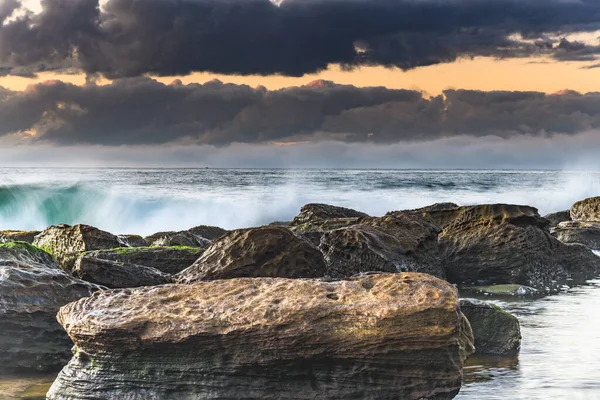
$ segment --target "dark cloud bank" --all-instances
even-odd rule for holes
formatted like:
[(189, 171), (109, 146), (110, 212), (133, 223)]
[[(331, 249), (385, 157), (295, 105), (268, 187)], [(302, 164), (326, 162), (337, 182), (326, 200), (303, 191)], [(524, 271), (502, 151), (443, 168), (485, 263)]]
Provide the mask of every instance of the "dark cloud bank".
[(15, 140), (63, 145), (91, 144), (96, 145), (147, 145), (173, 143), (224, 146), (234, 143), (261, 144), (288, 142), (337, 142), (385, 144), (428, 141), (458, 136), (475, 137), (493, 136), (504, 139), (526, 136), (546, 138), (559, 134), (571, 136), (600, 128), (600, 93), (581, 94), (568, 91), (550, 95), (537, 92), (529, 92), (446, 90), (440, 96), (428, 97), (417, 91), (388, 89), (383, 87), (360, 88), (318, 80), (305, 86), (270, 91), (262, 87), (254, 88), (244, 85), (224, 84), (218, 81), (201, 84), (182, 85), (178, 80), (167, 86), (149, 78), (120, 79), (104, 86), (93, 84), (80, 86), (54, 81), (32, 85), (22, 93), (0, 89), (0, 135)]
[(362, 65), (381, 65), (405, 69), (451, 61), (463, 56), (522, 57), (545, 54), (558, 60), (594, 61), (600, 54), (600, 46), (571, 41), (563, 37), (569, 33), (600, 30), (600, 0), (285, 0), (278, 5), (268, 0), (111, 0), (100, 9), (97, 0), (42, 0), (43, 12), (15, 18), (14, 12), (20, 8), (21, 0), (0, 0), (0, 73), (28, 76), (44, 70), (74, 68), (112, 78), (131, 77), (145, 74), (164, 75), (184, 75), (196, 70), (230, 74), (279, 74), (297, 76), (322, 70), (333, 63), (349, 68)]

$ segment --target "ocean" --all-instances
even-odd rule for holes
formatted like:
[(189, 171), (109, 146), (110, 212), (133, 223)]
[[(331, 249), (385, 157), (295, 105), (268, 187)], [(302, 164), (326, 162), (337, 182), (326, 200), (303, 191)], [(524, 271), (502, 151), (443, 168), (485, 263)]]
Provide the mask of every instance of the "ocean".
[[(164, 230), (180, 230), (203, 224), (220, 226), (229, 229), (255, 226), (277, 221), (290, 221), (304, 203), (317, 202), (346, 206), (378, 216), (392, 210), (416, 208), (438, 202), (453, 202), (463, 205), (487, 203), (512, 203), (536, 206), (542, 214), (568, 209), (575, 201), (600, 194), (600, 171), (466, 171), (401, 170), (233, 169), (79, 169), (1, 168), (0, 173), (0, 229), (42, 229), (49, 225), (61, 223), (86, 223), (114, 233), (135, 233), (145, 235)], [(600, 321), (597, 310), (600, 299), (600, 279), (553, 296), (534, 300), (494, 301), (520, 318), (523, 337), (521, 353), (515, 358), (472, 358), (465, 369), (465, 383), (457, 399), (600, 399)], [(0, 377), (0, 393), (16, 393), (28, 384), (27, 377)], [(29, 381), (36, 392), (42, 391), (52, 377), (37, 377)]]

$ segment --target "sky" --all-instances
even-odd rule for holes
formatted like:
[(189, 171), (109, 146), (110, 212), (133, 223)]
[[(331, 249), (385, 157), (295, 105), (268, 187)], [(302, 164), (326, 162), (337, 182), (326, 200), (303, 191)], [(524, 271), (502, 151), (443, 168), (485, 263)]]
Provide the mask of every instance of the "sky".
[(541, 168), (600, 167), (597, 154), (600, 149), (600, 0), (121, 0), (0, 0), (0, 166), (134, 166), (474, 168)]

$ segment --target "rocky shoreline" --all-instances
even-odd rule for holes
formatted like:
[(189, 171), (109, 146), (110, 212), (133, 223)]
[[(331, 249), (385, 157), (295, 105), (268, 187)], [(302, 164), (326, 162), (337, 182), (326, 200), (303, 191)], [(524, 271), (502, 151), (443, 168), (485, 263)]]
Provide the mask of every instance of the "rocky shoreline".
[(138, 235), (117, 235), (86, 225), (57, 225), (38, 232), (0, 231), (0, 371), (61, 371), (48, 394), (47, 399), (245, 399), (268, 398), (321, 399), (450, 399), (460, 391), (463, 363), (470, 353), (513, 356), (519, 352), (521, 337), (518, 320), (496, 306), (467, 298), (471, 292), (490, 296), (544, 296), (600, 275), (600, 259), (592, 250), (600, 251), (600, 197), (577, 202), (571, 210), (542, 217), (534, 207), (502, 204), (467, 206), (445, 203), (414, 210), (393, 211), (376, 218), (355, 210), (322, 204), (307, 204), (292, 222), (229, 231), (216, 227), (201, 226), (178, 232), (161, 232), (144, 238)]

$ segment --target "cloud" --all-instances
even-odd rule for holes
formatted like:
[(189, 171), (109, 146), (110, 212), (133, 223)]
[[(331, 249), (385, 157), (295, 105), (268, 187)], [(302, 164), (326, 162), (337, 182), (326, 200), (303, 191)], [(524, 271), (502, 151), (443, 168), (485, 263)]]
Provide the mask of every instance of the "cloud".
[(592, 0), (286, 0), (279, 2), (264, 0), (110, 0), (100, 7), (97, 0), (43, 0), (41, 13), (21, 12), (19, 0), (0, 0), (0, 72), (28, 76), (40, 71), (67, 68), (79, 68), (90, 74), (101, 74), (109, 78), (133, 77), (148, 74), (167, 76), (187, 74), (194, 71), (206, 71), (225, 74), (278, 74), (297, 76), (322, 70), (331, 64), (341, 64), (345, 69), (364, 65), (381, 65), (406, 69), (456, 60), (460, 57), (484, 56), (505, 58), (550, 55), (559, 60), (591, 60), (599, 56), (596, 47), (573, 49), (558, 39), (569, 33), (600, 30), (600, 2)]
[(474, 137), (493, 136), (506, 139), (524, 136), (548, 137), (558, 134), (572, 135), (600, 128), (600, 93), (579, 94), (570, 90), (550, 95), (537, 92), (446, 90), (440, 96), (428, 97), (417, 91), (388, 89), (383, 87), (361, 88), (324, 81), (316, 81), (307, 85), (276, 90), (213, 81), (203, 84), (183, 85), (179, 80), (167, 85), (149, 78), (128, 78), (114, 81), (107, 85), (96, 85), (93, 80), (82, 86), (56, 81), (30, 85), (23, 93), (0, 88), (0, 135), (20, 144), (47, 143), (59, 146), (82, 144), (113, 146), (167, 144), (171, 143), (225, 146), (237, 143), (279, 145), (283, 144), (329, 142), (390, 144), (432, 140), (460, 136)]

